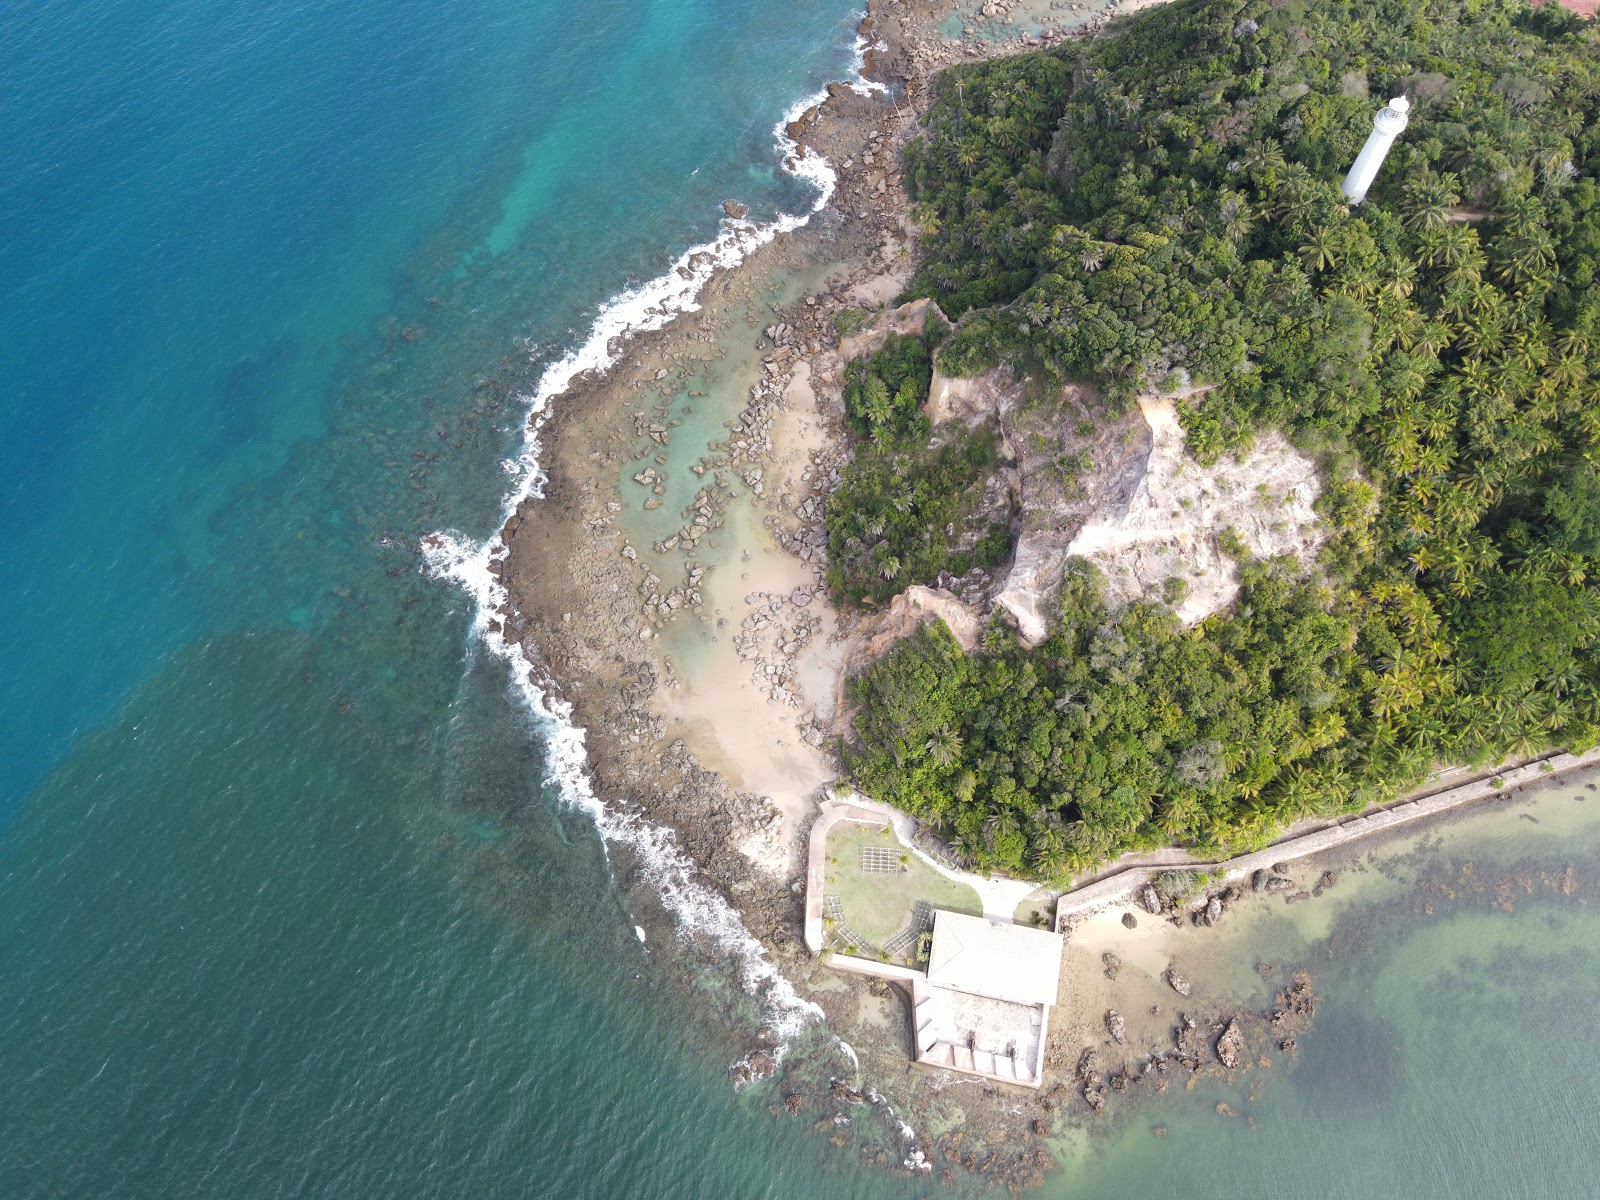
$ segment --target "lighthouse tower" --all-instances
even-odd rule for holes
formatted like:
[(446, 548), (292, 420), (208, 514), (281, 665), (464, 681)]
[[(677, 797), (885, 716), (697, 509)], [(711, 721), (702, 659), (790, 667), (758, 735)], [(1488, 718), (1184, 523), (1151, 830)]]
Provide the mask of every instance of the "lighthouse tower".
[(1341, 191), (1351, 205), (1361, 205), (1394, 140), (1407, 126), (1410, 103), (1404, 96), (1393, 98), (1375, 117), (1373, 129), (1343, 183)]

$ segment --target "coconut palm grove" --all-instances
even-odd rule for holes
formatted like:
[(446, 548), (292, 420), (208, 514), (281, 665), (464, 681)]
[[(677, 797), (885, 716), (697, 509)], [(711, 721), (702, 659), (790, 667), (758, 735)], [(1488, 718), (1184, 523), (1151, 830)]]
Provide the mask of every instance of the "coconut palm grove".
[[(1597, 301), (1600, 62), (1594, 29), (1560, 9), (1507, 0), (1183, 0), (1133, 18), (1114, 36), (952, 70), (907, 157), (905, 177), (926, 235), (924, 260), (909, 295), (932, 297), (955, 326), (931, 332), (938, 370), (961, 376), (1005, 364), (1039, 384), (1090, 384), (1111, 416), (1144, 392), (1213, 385), (1179, 408), (1190, 450), (1203, 464), (1245, 448), (1263, 428), (1279, 428), (1319, 464), (1327, 542), (1311, 572), (1289, 561), (1240, 561), (1243, 590), (1233, 607), (1187, 628), (1160, 602), (1107, 610), (1092, 566), (1071, 567), (1048, 640), (1030, 649), (997, 619), (971, 656), (937, 623), (909, 638), (851, 683), (857, 714), (846, 761), (860, 786), (942, 828), (974, 864), (1058, 878), (1124, 850), (1178, 842), (1205, 851), (1256, 845), (1293, 820), (1353, 811), (1395, 795), (1442, 762), (1481, 761), (1600, 741), (1600, 495)], [(1413, 116), (1362, 206), (1350, 208), (1339, 189), (1383, 99), (1404, 94)], [(850, 475), (831, 518), (916, 543), (915, 510), (885, 504), (895, 474), (878, 466), (875, 482)], [(926, 427), (902, 419), (928, 373), (896, 367), (878, 412), (898, 423), (861, 457), (871, 463)], [(929, 579), (941, 556), (897, 552), (893, 590)], [(946, 483), (983, 472), (990, 456), (981, 448), (939, 459)], [(883, 592), (865, 569), (836, 588), (842, 603), (870, 603)]]

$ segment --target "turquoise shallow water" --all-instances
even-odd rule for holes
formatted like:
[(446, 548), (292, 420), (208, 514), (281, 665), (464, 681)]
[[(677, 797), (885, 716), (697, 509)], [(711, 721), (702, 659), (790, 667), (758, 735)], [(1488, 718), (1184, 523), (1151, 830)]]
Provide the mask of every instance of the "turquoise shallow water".
[[(856, 1151), (766, 1112), (771, 1093), (734, 1094), (723, 1074), (759, 1019), (718, 971), (638, 940), (592, 829), (544, 790), (538, 732), (507, 698), (502, 670), (470, 647), (465, 597), (419, 574), (415, 539), (438, 527), (485, 534), (496, 517), (524, 393), (608, 296), (714, 234), (720, 200), (734, 195), (763, 215), (806, 208), (811, 194), (775, 169), (770, 127), (788, 104), (846, 68), (851, 15), (841, 3), (594, 2), (578, 13), (544, 0), (324, 5), (23, 0), (0, 9), (8, 69), (0, 75), (0, 416), (0, 571), (0, 714), (0, 1197), (868, 1197), (922, 1193), (924, 1183), (860, 1169)], [(1583, 893), (1558, 903), (1360, 918), (1343, 942), (1298, 944), (1325, 960), (1321, 1036), (1254, 1110), (1256, 1129), (1218, 1122), (1204, 1096), (1174, 1098), (1150, 1117), (1171, 1127), (1158, 1145), (1144, 1121), (1046, 1189), (1061, 1196), (1587, 1196), (1595, 929)], [(1563, 851), (1594, 868), (1600, 848), (1588, 834)]]
[[(1258, 961), (1303, 966), (1311, 972), (1318, 999), (1314, 1026), (1294, 1057), (1258, 1041), (1249, 1051), (1276, 1059), (1255, 1094), (1211, 1081), (1143, 1109), (1106, 1148), (1045, 1189), (1062, 1200), (1149, 1197), (1322, 1196), (1345, 1200), (1418, 1197), (1490, 1200), (1512, 1197), (1584, 1198), (1595, 1195), (1600, 1158), (1591, 1133), (1600, 1119), (1600, 1051), (1592, 1038), (1600, 960), (1600, 800), (1580, 782), (1548, 787), (1533, 807), (1486, 811), (1429, 836), (1423, 845), (1361, 847), (1338, 864), (1344, 879), (1325, 901), (1294, 910), (1273, 903), (1231, 950), (1248, 966)], [(1238, 1117), (1218, 1116), (1218, 1101), (1232, 1105)]]
[(851, 16), (844, 4), (593, 3), (580, 16), (555, 3), (151, 4), (30, 2), (0, 12), (8, 69), (0, 78), (0, 306), (9, 335), (0, 341), (0, 544), (8, 603), (0, 608), (0, 750), (8, 763), (0, 805), (0, 1195), (8, 1197), (525, 1196), (876, 1195), (888, 1185), (726, 1085), (760, 1014), (730, 1026), (725, 975), (688, 976), (670, 948), (643, 949), (592, 829), (545, 791), (537, 730), (506, 697), (504, 670), (471, 651), (465, 597), (419, 573), (416, 538), (444, 526), (484, 534), (495, 522), (528, 386), (607, 298), (713, 234), (729, 195), (762, 216), (809, 207), (810, 189), (776, 171), (770, 128), (787, 106), (848, 68)]

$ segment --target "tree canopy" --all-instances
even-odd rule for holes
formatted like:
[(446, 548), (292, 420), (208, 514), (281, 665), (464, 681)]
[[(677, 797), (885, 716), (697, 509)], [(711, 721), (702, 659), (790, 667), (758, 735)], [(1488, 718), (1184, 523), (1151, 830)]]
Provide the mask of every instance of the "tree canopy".
[[(903, 643), (851, 684), (860, 710), (848, 764), (863, 786), (939, 824), (980, 864), (1057, 876), (1122, 850), (1175, 841), (1208, 848), (1256, 844), (1296, 817), (1353, 810), (1415, 781), (1436, 761), (1495, 757), (1600, 741), (1600, 607), (1592, 581), (1600, 567), (1600, 404), (1595, 384), (1600, 213), (1597, 32), (1554, 6), (1534, 10), (1515, 0), (1180, 0), (1121, 22), (1108, 37), (945, 72), (921, 136), (906, 149), (905, 178), (927, 238), (911, 295), (933, 297), (957, 324), (938, 361), (955, 374), (1010, 360), (1037, 380), (1093, 382), (1114, 408), (1141, 390), (1207, 382), (1209, 394), (1180, 408), (1191, 451), (1203, 461), (1245, 446), (1260, 428), (1280, 427), (1318, 456), (1326, 479), (1322, 513), (1334, 533), (1311, 579), (1273, 563), (1244, 563), (1237, 605), (1187, 630), (1156, 603), (1108, 613), (1090, 569), (1073, 569), (1050, 640), (1030, 651), (997, 625), (974, 657), (934, 630)], [(1411, 97), (1413, 116), (1361, 207), (1348, 207), (1338, 188), (1386, 97)]]

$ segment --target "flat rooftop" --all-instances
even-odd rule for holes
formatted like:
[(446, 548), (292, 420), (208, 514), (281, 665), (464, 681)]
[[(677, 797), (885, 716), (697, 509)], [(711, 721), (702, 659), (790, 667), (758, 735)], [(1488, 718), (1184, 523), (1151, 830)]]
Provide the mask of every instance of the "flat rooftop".
[(927, 977), (930, 986), (998, 999), (1021, 1005), (1053, 1005), (1057, 999), (1064, 940), (1056, 933), (938, 909), (935, 913)]

